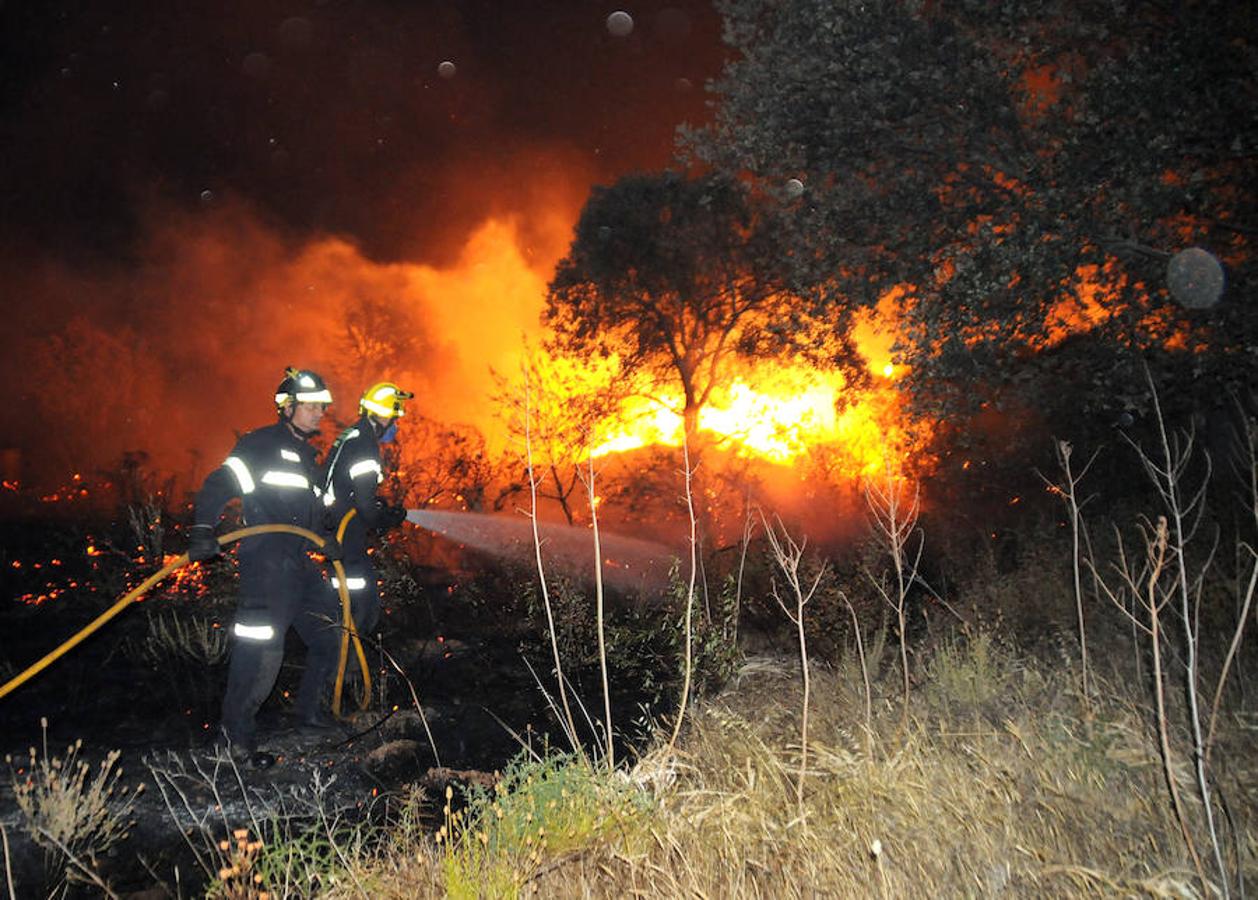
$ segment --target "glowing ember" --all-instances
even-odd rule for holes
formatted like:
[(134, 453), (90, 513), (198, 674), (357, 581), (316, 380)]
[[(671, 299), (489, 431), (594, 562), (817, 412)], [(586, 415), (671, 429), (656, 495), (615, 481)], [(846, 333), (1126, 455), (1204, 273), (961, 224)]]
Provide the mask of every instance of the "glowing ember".
[[(201, 598), (209, 594), (209, 588), (205, 581), (206, 570), (204, 564), (182, 566), (170, 574), (163, 586), (163, 591), (167, 593), (177, 593), (194, 598)], [(168, 554), (164, 556), (163, 565), (167, 565), (175, 560), (178, 556)]]

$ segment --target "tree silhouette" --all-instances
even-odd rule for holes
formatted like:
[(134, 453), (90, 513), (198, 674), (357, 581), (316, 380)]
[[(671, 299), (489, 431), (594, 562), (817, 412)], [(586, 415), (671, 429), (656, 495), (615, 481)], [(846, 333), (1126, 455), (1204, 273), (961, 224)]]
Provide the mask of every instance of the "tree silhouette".
[(519, 484), (501, 486), (492, 500), (490, 495), (498, 480), (498, 468), (487, 450), (483, 435), (472, 426), (442, 423), (421, 415), (409, 415), (401, 420), (399, 441), (384, 448), (385, 452), (396, 457), (396, 463), (385, 467), (391, 474), (384, 493), (411, 508), (438, 507), (472, 511), (497, 510), (508, 496), (520, 490)]
[(358, 296), (346, 308), (343, 332), (339, 340), (338, 371), (353, 391), (362, 391), (388, 374), (409, 371), (416, 358), (427, 350), (417, 333), (413, 322), (397, 301), (373, 296)]
[[(781, 198), (783, 230), (792, 233), (794, 277), (823, 308), (836, 302), (872, 304), (892, 284), (908, 285), (901, 361), (912, 365), (905, 385), (935, 410), (978, 405), (1009, 389), (1034, 402), (1104, 406), (1141, 392), (1141, 360), (1154, 358), (1166, 375), (1215, 394), (1253, 379), (1258, 317), (1247, 297), (1252, 282), (1258, 102), (1252, 79), (1258, 22), (1244, 5), (1069, 1), (925, 4), (886, 0), (724, 0), (726, 36), (736, 53), (714, 86), (716, 117), (710, 126), (683, 132), (686, 157), (748, 179)], [(1167, 263), (1197, 244), (1227, 265), (1225, 301), (1208, 310), (1181, 308), (1167, 289)], [(1088, 340), (1062, 342), (1054, 331), (1079, 329), (1087, 319)], [(1060, 390), (1067, 377), (1081, 393)]]

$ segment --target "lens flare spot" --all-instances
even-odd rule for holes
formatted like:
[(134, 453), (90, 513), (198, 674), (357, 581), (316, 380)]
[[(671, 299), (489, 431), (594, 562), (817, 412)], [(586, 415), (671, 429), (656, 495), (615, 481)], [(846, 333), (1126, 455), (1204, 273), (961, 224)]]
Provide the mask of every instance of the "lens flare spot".
[(631, 16), (625, 11), (618, 10), (611, 13), (606, 20), (606, 27), (609, 33), (616, 37), (624, 37), (629, 35), (633, 30), (634, 26), (634, 22)]

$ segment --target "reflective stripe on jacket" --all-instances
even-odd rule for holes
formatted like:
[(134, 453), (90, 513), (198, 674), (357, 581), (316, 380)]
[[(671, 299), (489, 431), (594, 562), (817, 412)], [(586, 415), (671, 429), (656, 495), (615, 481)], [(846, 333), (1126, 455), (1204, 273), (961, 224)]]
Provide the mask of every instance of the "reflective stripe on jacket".
[[(194, 522), (214, 526), (228, 502), (240, 498), (244, 525), (287, 524), (318, 532), (321, 518), (320, 489), (316, 480), (316, 451), (310, 444), (294, 435), (282, 421), (273, 425), (257, 429), (242, 436), (223, 463), (208, 475), (196, 498)], [(287, 552), (304, 550), (310, 542), (296, 535), (277, 534), (252, 537), (242, 542), (241, 553), (257, 552), (266, 546)]]
[(322, 488), (324, 505), (330, 510), (329, 521), (335, 528), (350, 508), (357, 510), (356, 516), (349, 522), (342, 543), (347, 557), (366, 554), (367, 530), (377, 527), (380, 507), (377, 501), (377, 487), (383, 480), (379, 441), (375, 429), (366, 415), (358, 423), (342, 432), (328, 454)]

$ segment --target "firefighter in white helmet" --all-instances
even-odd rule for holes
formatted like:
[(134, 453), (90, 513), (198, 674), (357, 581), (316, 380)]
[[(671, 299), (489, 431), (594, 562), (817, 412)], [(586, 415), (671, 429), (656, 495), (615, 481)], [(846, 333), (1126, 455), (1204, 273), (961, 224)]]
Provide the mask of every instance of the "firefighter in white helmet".
[(378, 621), (380, 608), (375, 569), (368, 555), (368, 532), (389, 530), (401, 524), (406, 517), (403, 507), (385, 503), (377, 494), (378, 485), (384, 480), (380, 446), (394, 441), (399, 419), (405, 415), (404, 404), (414, 396), (391, 382), (379, 382), (365, 391), (360, 401), (360, 418), (356, 424), (342, 432), (328, 453), (323, 482), (323, 501), (328, 510), (325, 522), (335, 530), (349, 509), (357, 512), (348, 522), (342, 539), (343, 563), (355, 626), (360, 633), (369, 634)]
[[(306, 552), (315, 546), (298, 534), (265, 533), (239, 541), (239, 598), (233, 626), (228, 681), (222, 707), (221, 734), (234, 756), (252, 758), (257, 748), (256, 714), (272, 692), (283, 660), (285, 636), (291, 625), (307, 646), (306, 662), (294, 708), (300, 725), (330, 729), (335, 724), (323, 707), (326, 686), (336, 666), (338, 650), (338, 609), (317, 566)], [(289, 368), (274, 395), (278, 421), (242, 435), (222, 465), (208, 475), (195, 500), (194, 524), (189, 531), (189, 559), (200, 562), (220, 553), (213, 531), (227, 502), (239, 498), (245, 525), (287, 524), (318, 532), (322, 518), (315, 450), (308, 441), (319, 433), (319, 423), (333, 397), (320, 375), (309, 370)], [(330, 542), (324, 555), (339, 557), (339, 548)]]

